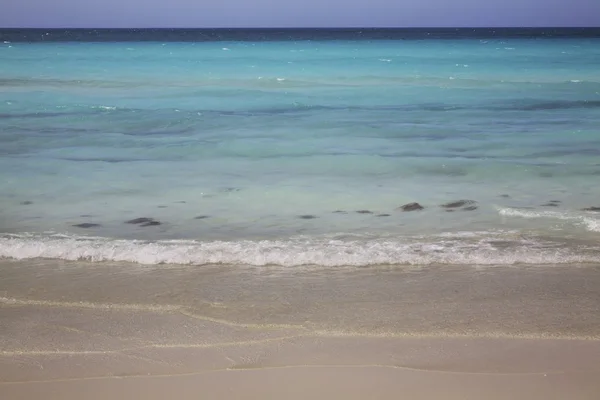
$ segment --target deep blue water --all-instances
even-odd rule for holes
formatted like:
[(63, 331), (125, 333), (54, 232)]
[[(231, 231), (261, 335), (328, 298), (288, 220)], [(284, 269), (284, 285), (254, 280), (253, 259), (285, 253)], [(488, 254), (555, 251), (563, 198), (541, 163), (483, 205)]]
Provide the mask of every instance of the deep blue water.
[[(96, 30), (90, 31), (0, 30), (0, 233), (0, 256), (188, 263), (311, 264), (552, 263), (600, 260), (600, 214), (583, 209), (600, 206), (600, 30), (434, 30)], [(397, 207), (416, 201), (425, 209), (405, 213)], [(142, 216), (161, 223), (129, 224), (125, 222)], [(462, 199), (474, 202), (450, 209), (441, 205)]]
[(185, 42), (224, 41), (247, 42), (283, 41), (329, 41), (338, 40), (349, 41), (372, 40), (418, 40), (445, 39), (449, 40), (472, 39), (500, 39), (522, 38), (535, 40), (553, 38), (594, 39), (600, 37), (600, 28), (573, 28), (540, 27), (536, 28), (259, 28), (177, 29), (164, 28), (152, 29), (109, 29), (34, 29), (26, 28), (0, 29), (0, 39), (13, 42), (140, 42), (144, 41), (167, 42)]

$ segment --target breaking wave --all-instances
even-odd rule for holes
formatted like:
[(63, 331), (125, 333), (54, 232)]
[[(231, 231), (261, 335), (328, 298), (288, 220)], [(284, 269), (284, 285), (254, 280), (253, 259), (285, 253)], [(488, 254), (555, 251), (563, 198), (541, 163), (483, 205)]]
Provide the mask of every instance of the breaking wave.
[(497, 234), (473, 234), (443, 235), (431, 237), (381, 238), (294, 238), (286, 240), (202, 241), (184, 240), (165, 240), (157, 241), (121, 240), (97, 237), (84, 237), (61, 235), (13, 234), (0, 236), (0, 257), (21, 260), (40, 258), (69, 260), (128, 262), (150, 265), (161, 264), (206, 265), (214, 264), (262, 266), (275, 265), (293, 267), (308, 265), (326, 266), (411, 265), (461, 264), (480, 265), (551, 264), (600, 262), (600, 247), (525, 236), (513, 233)]

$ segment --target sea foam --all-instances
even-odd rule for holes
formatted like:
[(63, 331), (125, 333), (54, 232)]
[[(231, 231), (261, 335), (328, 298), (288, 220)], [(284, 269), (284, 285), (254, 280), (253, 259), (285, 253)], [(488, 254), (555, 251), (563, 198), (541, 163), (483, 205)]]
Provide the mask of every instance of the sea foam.
[(499, 208), (498, 210), (500, 215), (511, 217), (517, 217), (533, 219), (536, 218), (547, 218), (568, 221), (582, 226), (587, 230), (593, 232), (600, 232), (600, 219), (578, 213), (571, 211), (552, 211), (532, 210), (528, 210), (513, 208)]
[(559, 242), (518, 236), (506, 237), (491, 235), (487, 237), (478, 236), (448, 237), (438, 236), (427, 239), (411, 238), (355, 240), (344, 240), (324, 238), (302, 238), (283, 240), (202, 241), (182, 240), (141, 241), (137, 240), (119, 240), (97, 237), (83, 237), (59, 235), (6, 235), (0, 238), (0, 257), (21, 260), (40, 258), (100, 262), (106, 261), (129, 262), (148, 265), (163, 264), (205, 265), (216, 264), (261, 266), (276, 265), (290, 267), (314, 265), (328, 267), (342, 266), (395, 265), (450, 265), (454, 264), (491, 265), (588, 263), (600, 261), (600, 247), (578, 246), (576, 250)]

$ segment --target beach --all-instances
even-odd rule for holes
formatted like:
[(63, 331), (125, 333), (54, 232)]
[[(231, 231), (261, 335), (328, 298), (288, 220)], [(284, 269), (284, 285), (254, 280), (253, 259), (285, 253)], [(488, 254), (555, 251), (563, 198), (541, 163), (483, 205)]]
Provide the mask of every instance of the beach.
[(133, 397), (162, 398), (168, 395), (180, 398), (238, 398), (243, 399), (276, 398), (397, 398), (398, 393), (411, 398), (487, 398), (544, 399), (552, 398), (595, 399), (599, 392), (600, 326), (600, 266), (458, 267), (405, 268), (386, 266), (366, 268), (344, 267), (325, 272), (317, 268), (295, 271), (280, 268), (159, 266), (150, 268), (119, 264), (40, 262), (3, 262), (0, 271), (1, 316), (0, 393), (11, 399), (45, 398), (50, 399)]
[(372, 399), (554, 399), (597, 400), (600, 396), (600, 167), (600, 30), (592, 28), (441, 29), (0, 29), (0, 399), (8, 399)]

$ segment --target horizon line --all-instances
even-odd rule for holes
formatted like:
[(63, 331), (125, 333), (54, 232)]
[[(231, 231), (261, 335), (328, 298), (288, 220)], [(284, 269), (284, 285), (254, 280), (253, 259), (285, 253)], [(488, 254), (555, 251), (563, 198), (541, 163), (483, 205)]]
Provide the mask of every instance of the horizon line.
[(28, 26), (12, 27), (6, 27), (0, 26), (0, 30), (17, 29), (44, 30), (115, 30), (119, 29), (124, 30), (130, 30), (134, 29), (145, 30), (153, 29), (154, 30), (258, 30), (277, 29), (281, 30), (308, 29), (391, 29), (600, 29), (600, 26), (414, 26), (410, 27), (406, 26), (336, 26), (329, 27), (325, 26), (304, 26), (291, 27), (287, 26), (243, 27), (228, 27), (224, 26), (220, 27), (146, 27), (59, 27), (32, 27)]

